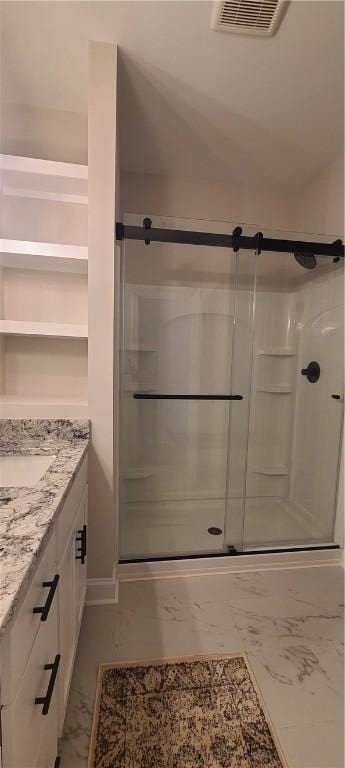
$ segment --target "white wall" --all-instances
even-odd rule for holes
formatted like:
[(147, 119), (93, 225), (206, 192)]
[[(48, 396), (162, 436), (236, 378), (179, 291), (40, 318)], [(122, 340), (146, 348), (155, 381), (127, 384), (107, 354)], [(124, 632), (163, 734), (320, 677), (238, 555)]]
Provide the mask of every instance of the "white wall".
[(88, 145), (87, 132), (87, 115), (72, 112), (11, 104), (3, 104), (1, 114), (1, 134), (0, 151), (5, 154), (11, 154), (65, 162), (87, 164)]
[(344, 234), (344, 154), (340, 153), (327, 168), (310, 182), (299, 194), (296, 199), (296, 211), (295, 215), (297, 228), (307, 231), (327, 234), (340, 237)]
[(121, 178), (122, 196), (122, 210), (126, 213), (133, 213), (149, 211), (158, 215), (215, 220), (221, 220), (238, 224), (245, 223), (265, 229), (280, 229), (289, 231), (323, 233), (340, 237), (344, 231), (344, 157), (341, 153), (329, 167), (300, 190), (282, 195), (263, 186), (243, 187), (229, 183), (194, 180), (190, 178), (173, 178), (144, 174), (123, 173)]
[(149, 212), (162, 215), (239, 223), (246, 223), (268, 228), (285, 228), (293, 226), (293, 201), (263, 189), (253, 190), (221, 182), (202, 181), (189, 178), (172, 178), (143, 174), (123, 173), (121, 177), (122, 199), (122, 210), (126, 213)]

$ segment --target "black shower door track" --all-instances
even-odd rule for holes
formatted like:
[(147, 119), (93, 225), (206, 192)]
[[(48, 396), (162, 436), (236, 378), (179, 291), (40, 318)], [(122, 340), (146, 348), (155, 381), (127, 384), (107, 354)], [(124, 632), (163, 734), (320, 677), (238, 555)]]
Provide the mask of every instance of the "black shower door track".
[[(148, 245), (152, 242), (198, 245), (202, 246), (221, 247), (232, 249), (236, 252), (241, 249), (254, 251), (258, 253), (262, 251), (298, 254), (306, 254), (332, 257), (337, 260), (344, 258), (345, 252), (344, 245), (339, 238), (332, 243), (325, 243), (271, 238), (267, 238), (260, 232), (253, 236), (242, 235), (242, 227), (236, 227), (231, 234), (223, 234), (175, 229), (164, 229), (152, 227), (147, 225), (139, 226), (128, 225), (118, 222), (116, 226), (116, 237), (117, 241), (128, 240), (144, 241)], [(151, 220), (144, 219), (145, 223)]]
[(181, 555), (167, 556), (153, 556), (142, 558), (125, 558), (119, 560), (119, 565), (147, 563), (165, 562), (187, 560), (191, 560), (209, 558), (220, 559), (226, 557), (240, 557), (244, 555), (263, 554), (281, 554), (313, 551), (340, 550), (340, 546), (336, 544), (330, 544), (326, 545), (316, 545), (293, 547), (285, 547), (264, 549), (254, 549), (239, 551), (232, 547), (229, 547), (229, 551), (225, 552), (197, 553)]

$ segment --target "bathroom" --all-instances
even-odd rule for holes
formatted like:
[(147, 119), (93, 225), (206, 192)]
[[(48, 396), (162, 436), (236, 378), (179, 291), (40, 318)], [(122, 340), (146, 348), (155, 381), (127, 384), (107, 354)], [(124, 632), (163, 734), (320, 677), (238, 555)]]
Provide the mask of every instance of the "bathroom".
[(0, 324), (0, 428), (1, 588), (0, 697), (2, 768), (281, 768), (339, 768), (344, 765), (344, 475), (343, 442), (344, 396), (344, 3), (340, 0), (193, 2), (72, 2), (1, 2), (2, 42)]

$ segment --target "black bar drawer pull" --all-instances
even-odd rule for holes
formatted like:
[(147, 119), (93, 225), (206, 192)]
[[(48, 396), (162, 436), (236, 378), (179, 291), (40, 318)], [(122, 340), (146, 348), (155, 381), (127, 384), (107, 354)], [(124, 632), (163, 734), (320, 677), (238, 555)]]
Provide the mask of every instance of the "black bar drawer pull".
[(191, 394), (172, 394), (146, 393), (136, 392), (132, 395), (134, 399), (151, 400), (190, 400), (194, 401), (201, 400), (216, 401), (220, 401), (243, 400), (243, 396), (239, 395), (220, 395), (198, 394), (195, 395)]
[(42, 585), (45, 588), (49, 588), (49, 591), (46, 602), (44, 606), (38, 606), (33, 608), (33, 613), (41, 613), (41, 621), (43, 622), (47, 620), (59, 580), (59, 574), (56, 574), (52, 581), (43, 582)]
[(46, 696), (42, 697), (35, 697), (35, 704), (42, 705), (42, 715), (46, 715), (48, 714), (56, 680), (57, 675), (61, 657), (61, 655), (57, 654), (53, 663), (44, 665), (44, 671), (51, 671), (51, 674), (47, 690)]
[(81, 564), (85, 564), (87, 547), (87, 527), (85, 523), (82, 529), (78, 530), (78, 534), (76, 538), (76, 542), (81, 545), (80, 546), (77, 551), (76, 555), (76, 559), (79, 559), (81, 562)]

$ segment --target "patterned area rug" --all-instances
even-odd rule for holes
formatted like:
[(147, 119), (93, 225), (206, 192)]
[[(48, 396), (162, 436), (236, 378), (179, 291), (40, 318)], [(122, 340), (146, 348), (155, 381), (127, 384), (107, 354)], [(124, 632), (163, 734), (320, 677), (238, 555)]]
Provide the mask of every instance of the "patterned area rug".
[(280, 748), (272, 734), (272, 729), (259, 692), (244, 654), (234, 654), (227, 656), (203, 656), (181, 659), (100, 665), (88, 768), (282, 768), (285, 764)]

